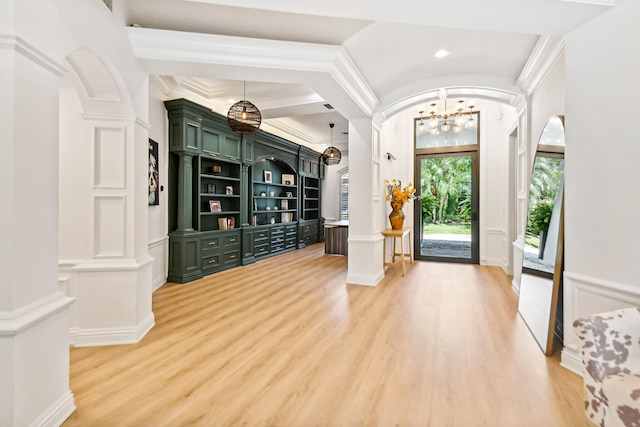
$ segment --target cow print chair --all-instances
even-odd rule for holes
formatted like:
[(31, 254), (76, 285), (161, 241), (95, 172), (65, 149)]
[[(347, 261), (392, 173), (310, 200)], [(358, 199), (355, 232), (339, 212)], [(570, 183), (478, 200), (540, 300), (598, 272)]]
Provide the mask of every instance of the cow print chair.
[(602, 313), (578, 319), (573, 324), (574, 331), (579, 338), (583, 363), (583, 374), (585, 390), (585, 407), (587, 418), (596, 425), (602, 427), (640, 427), (640, 308), (636, 307)]

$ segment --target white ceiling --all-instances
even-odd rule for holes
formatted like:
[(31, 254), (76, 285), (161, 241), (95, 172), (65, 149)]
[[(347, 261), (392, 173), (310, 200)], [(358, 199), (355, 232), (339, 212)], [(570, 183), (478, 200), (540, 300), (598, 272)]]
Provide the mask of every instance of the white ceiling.
[[(483, 87), (482, 82), (499, 82), (513, 92), (518, 91), (517, 81), (542, 36), (563, 36), (583, 23), (614, 6), (617, 0), (450, 0), (437, 2), (408, 0), (324, 0), (320, 2), (292, 0), (122, 0), (114, 3), (114, 12), (129, 26), (184, 32), (342, 47), (372, 94), (383, 103), (393, 102), (418, 92), (435, 91), (451, 82), (462, 82), (472, 87)], [(331, 137), (329, 123), (335, 123), (332, 144), (346, 150), (348, 121), (339, 113), (326, 107), (328, 90), (315, 82), (288, 81), (286, 72), (275, 78), (252, 72), (238, 73), (238, 79), (209, 72), (172, 75), (184, 69), (160, 68), (165, 75), (156, 78), (171, 95), (187, 97), (225, 115), (231, 104), (230, 99), (238, 100), (243, 97), (243, 80), (246, 80), (246, 99), (254, 103), (263, 114), (263, 129), (320, 151), (329, 144)], [(433, 53), (444, 48), (452, 53), (446, 58), (436, 60)]]

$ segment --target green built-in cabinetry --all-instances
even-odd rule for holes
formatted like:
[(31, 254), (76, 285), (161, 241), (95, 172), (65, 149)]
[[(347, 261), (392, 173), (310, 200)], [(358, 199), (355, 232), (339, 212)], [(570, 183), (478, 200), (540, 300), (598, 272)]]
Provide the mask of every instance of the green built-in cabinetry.
[(323, 171), (319, 153), (263, 131), (248, 135), (235, 134), (229, 127), (225, 117), (185, 99), (165, 101), (169, 120), (169, 251), (169, 281), (183, 283), (236, 266), (249, 264), (259, 259), (303, 247), (321, 241), (320, 184)]

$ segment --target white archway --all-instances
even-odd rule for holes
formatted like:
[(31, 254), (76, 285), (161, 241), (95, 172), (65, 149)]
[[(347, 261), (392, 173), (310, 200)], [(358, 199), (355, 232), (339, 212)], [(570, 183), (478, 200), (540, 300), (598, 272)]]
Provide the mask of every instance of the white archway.
[(154, 326), (154, 318), (151, 308), (151, 259), (147, 249), (147, 183), (148, 127), (136, 118), (128, 90), (116, 67), (106, 58), (86, 48), (80, 48), (68, 55), (67, 60), (71, 70), (68, 76), (70, 84), (62, 85), (60, 92), (60, 174), (59, 233), (60, 237), (59, 266), (60, 282), (65, 294), (77, 298), (71, 312), (71, 342), (77, 346), (136, 343)]

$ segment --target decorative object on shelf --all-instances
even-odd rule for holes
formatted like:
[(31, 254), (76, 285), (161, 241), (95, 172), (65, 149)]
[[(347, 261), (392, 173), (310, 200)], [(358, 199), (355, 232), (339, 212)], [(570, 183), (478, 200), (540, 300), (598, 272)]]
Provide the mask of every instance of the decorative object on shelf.
[(403, 188), (400, 180), (393, 179), (391, 182), (389, 180), (385, 180), (386, 194), (386, 200), (390, 201), (392, 211), (389, 216), (392, 230), (400, 230), (402, 229), (405, 216), (402, 210), (404, 204), (415, 198), (415, 190), (411, 182)]
[(213, 212), (220, 212), (222, 211), (221, 206), (221, 202), (216, 200), (211, 200), (209, 201), (210, 211)]
[(293, 174), (282, 174), (282, 184), (287, 185), (295, 185), (294, 176)]
[(272, 216), (270, 219), (270, 223), (273, 224), (275, 224), (276, 220), (275, 222), (275, 217)]
[(226, 194), (229, 195), (233, 195), (233, 186), (226, 186)]
[(207, 187), (207, 193), (216, 193), (216, 188), (215, 184), (208, 184)]
[(281, 200), (281, 209), (286, 210), (288, 209), (288, 200)]
[(287, 192), (286, 191), (285, 196), (291, 198), (293, 197), (293, 193), (291, 192)]
[(217, 165), (215, 165), (211, 167), (211, 172), (215, 174), (217, 174), (221, 173), (222, 169), (221, 166)]
[(272, 209), (277, 210), (279, 209), (278, 206), (273, 206), (275, 207)]
[(227, 229), (233, 229), (235, 224), (235, 217), (229, 217), (231, 218), (227, 218)]
[(269, 193), (269, 197), (275, 197), (275, 193), (274, 191), (270, 191)]
[(272, 172), (268, 170), (265, 170), (264, 173), (264, 182), (267, 183), (272, 183)]
[(261, 192), (260, 195), (262, 197), (266, 197), (266, 192)]
[(331, 142), (329, 147), (323, 152), (322, 157), (323, 162), (327, 165), (335, 165), (340, 163), (341, 157), (341, 152), (335, 147), (333, 147), (332, 132), (334, 126), (333, 122), (329, 124), (331, 131)]
[(227, 120), (230, 127), (234, 132), (242, 134), (253, 134), (259, 129), (261, 122), (261, 114), (258, 108), (250, 102), (246, 100), (246, 82), (243, 82), (243, 100), (237, 102), (231, 106), (227, 114)]
[(158, 143), (150, 139), (149, 140), (149, 154), (148, 158), (149, 166), (148, 189), (148, 205), (159, 205), (159, 192), (160, 184), (159, 186)]
[(228, 228), (228, 224), (227, 219), (226, 217), (220, 217), (222, 218), (218, 218), (218, 225), (220, 230), (225, 230)]
[(258, 220), (257, 216), (254, 215), (253, 218), (252, 222), (253, 226), (257, 226), (258, 224)]
[(271, 210), (270, 206), (266, 206), (265, 210), (270, 211)]

